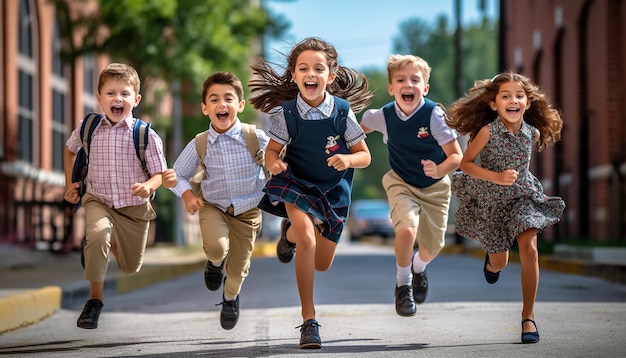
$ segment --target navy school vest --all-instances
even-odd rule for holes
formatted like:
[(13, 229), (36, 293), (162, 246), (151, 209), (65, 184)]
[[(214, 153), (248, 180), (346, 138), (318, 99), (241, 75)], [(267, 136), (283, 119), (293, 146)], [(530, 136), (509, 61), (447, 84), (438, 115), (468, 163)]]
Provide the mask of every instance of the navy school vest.
[(432, 135), (430, 125), (430, 119), (432, 112), (438, 104), (424, 97), (425, 104), (406, 121), (402, 121), (397, 115), (394, 106), (394, 101), (382, 107), (385, 118), (388, 138), (387, 140), (390, 166), (404, 181), (413, 186), (420, 188), (425, 188), (441, 180), (425, 176), (421, 159), (430, 159), (438, 165), (448, 157)]
[(296, 99), (283, 103), (283, 108), (290, 139), (286, 152), (285, 160), (289, 169), (297, 179), (306, 181), (318, 187), (326, 196), (333, 207), (349, 206), (354, 169), (350, 168), (344, 171), (339, 171), (327, 165), (327, 159), (336, 154), (347, 154), (351, 152), (346, 143), (344, 137), (347, 125), (346, 121), (349, 110), (349, 102), (335, 96), (335, 106), (330, 117), (318, 120), (304, 120), (300, 115), (296, 107)]

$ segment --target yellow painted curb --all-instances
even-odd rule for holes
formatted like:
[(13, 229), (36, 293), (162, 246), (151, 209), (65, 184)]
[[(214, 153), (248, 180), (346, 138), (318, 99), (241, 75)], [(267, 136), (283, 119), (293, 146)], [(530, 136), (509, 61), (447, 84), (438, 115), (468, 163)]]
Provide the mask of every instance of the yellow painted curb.
[(0, 334), (32, 324), (45, 318), (61, 308), (62, 291), (60, 286), (47, 286), (39, 289), (24, 291), (15, 294), (0, 298)]

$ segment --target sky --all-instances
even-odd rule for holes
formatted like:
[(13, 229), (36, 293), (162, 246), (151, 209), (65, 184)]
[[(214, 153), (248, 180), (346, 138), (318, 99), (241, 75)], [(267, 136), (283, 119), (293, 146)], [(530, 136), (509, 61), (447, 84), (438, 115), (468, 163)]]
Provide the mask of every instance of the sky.
[[(374, 68), (385, 69), (387, 58), (391, 53), (393, 38), (399, 35), (399, 24), (411, 18), (418, 17), (431, 24), (442, 14), (447, 15), (451, 23), (455, 21), (453, 12), (454, 0), (286, 0), (264, 0), (265, 7), (277, 14), (282, 14), (292, 23), (282, 40), (268, 42), (266, 52), (267, 59), (271, 62), (284, 63), (284, 57), (275, 51), (287, 54), (295, 43), (306, 37), (317, 36), (333, 44), (338, 52), (340, 64), (361, 71)], [(462, 8), (462, 25), (480, 19), (478, 4), (479, 0), (461, 0)], [(498, 0), (486, 0), (488, 16), (497, 16)]]

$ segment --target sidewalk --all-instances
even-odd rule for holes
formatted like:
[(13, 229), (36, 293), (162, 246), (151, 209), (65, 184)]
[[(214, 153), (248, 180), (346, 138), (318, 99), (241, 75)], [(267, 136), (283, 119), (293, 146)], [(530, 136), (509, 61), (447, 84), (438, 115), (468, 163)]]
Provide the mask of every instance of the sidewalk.
[[(38, 251), (0, 243), (0, 322), (0, 334), (5, 332), (29, 325), (47, 317), (63, 307), (82, 305), (89, 294), (89, 283), (83, 279), (79, 252), (72, 252), (68, 254), (53, 254), (47, 251)], [(114, 261), (110, 263), (105, 284), (105, 294), (123, 293), (135, 290), (191, 272), (202, 270), (206, 264), (206, 259), (200, 246), (187, 246), (183, 247), (159, 244), (146, 250), (143, 267), (140, 272), (134, 275), (121, 274)], [(574, 259), (540, 255), (540, 266), (542, 270), (550, 270), (575, 274), (597, 276), (617, 283), (626, 284), (626, 265), (600, 263), (582, 259)], [(448, 244), (441, 254), (465, 254), (484, 259), (484, 252), (478, 247), (469, 243), (457, 244)], [(258, 241), (252, 257), (275, 256), (275, 242)], [(392, 245), (392, 241), (386, 244), (373, 239), (368, 245)], [(510, 262), (519, 262), (519, 258), (511, 253)]]

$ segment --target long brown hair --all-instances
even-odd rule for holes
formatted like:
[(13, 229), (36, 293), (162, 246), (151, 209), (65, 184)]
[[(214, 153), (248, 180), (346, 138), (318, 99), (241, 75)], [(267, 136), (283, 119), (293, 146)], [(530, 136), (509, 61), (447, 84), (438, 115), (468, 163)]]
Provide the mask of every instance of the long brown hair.
[(470, 134), (470, 141), (479, 131), (482, 127), (494, 121), (498, 116), (497, 112), (492, 110), (489, 103), (495, 100), (500, 87), (503, 83), (512, 82), (518, 82), (525, 90), (529, 103), (529, 107), (524, 114), (524, 121), (536, 128), (540, 134), (537, 143), (537, 148), (540, 152), (549, 144), (554, 144), (559, 140), (563, 124), (560, 113), (552, 107), (544, 93), (528, 78), (520, 74), (512, 72), (505, 72), (497, 75), (491, 79), (487, 79), (475, 81), (474, 85), (464, 96), (453, 103), (447, 110), (447, 117), (446, 121), (449, 127), (456, 129), (461, 134)]
[(303, 52), (308, 50), (321, 52), (325, 55), (331, 73), (337, 73), (335, 80), (328, 86), (327, 91), (331, 94), (349, 101), (353, 112), (358, 113), (367, 107), (372, 96), (366, 77), (353, 69), (338, 65), (338, 55), (333, 45), (321, 39), (314, 37), (309, 37), (297, 43), (286, 57), (287, 65), (282, 75), (278, 74), (270, 64), (262, 59), (254, 59), (251, 68), (253, 72), (253, 76), (248, 85), (252, 93), (249, 101), (254, 108), (267, 113), (282, 105), (282, 103), (296, 98), (299, 90), (296, 84), (292, 80), (292, 73), (295, 69), (297, 58)]

